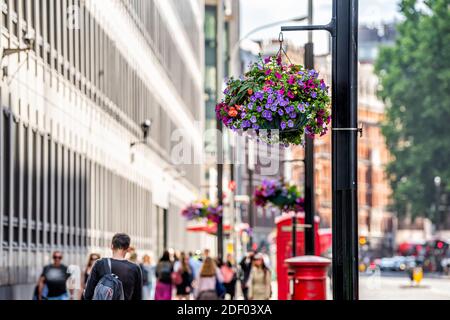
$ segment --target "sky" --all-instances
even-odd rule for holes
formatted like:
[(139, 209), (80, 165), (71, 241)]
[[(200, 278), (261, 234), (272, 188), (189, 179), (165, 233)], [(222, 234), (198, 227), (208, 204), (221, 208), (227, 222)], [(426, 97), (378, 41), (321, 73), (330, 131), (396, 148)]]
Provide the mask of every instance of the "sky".
[[(241, 8), (241, 36), (243, 36), (255, 28), (270, 23), (283, 20), (287, 20), (293, 17), (299, 17), (307, 14), (307, 0), (240, 0)], [(398, 11), (398, 0), (359, 0), (360, 24), (376, 25), (383, 22), (387, 22), (400, 18)], [(331, 20), (332, 0), (313, 0), (314, 10), (314, 24), (326, 24)], [(327, 32), (321, 31), (314, 34), (316, 53), (322, 53), (327, 52), (328, 46), (328, 37)], [(254, 34), (249, 38), (255, 40), (277, 38), (280, 31), (280, 27), (274, 27)], [(306, 32), (286, 32), (283, 37), (301, 45), (305, 42), (307, 37)]]

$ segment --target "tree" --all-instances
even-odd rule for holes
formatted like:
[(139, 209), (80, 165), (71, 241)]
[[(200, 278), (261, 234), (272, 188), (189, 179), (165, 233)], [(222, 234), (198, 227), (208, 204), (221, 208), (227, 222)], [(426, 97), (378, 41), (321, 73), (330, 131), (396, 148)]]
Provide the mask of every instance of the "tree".
[(387, 105), (386, 120), (383, 126), (383, 132), (393, 159), (386, 168), (393, 193), (393, 207), (399, 216), (409, 213), (414, 217), (421, 216), (429, 217), (435, 222), (441, 222), (433, 208), (436, 201), (434, 177), (440, 176), (442, 181), (442, 191), (450, 193), (450, 0), (401, 0), (400, 9), (405, 19), (398, 26), (398, 37), (394, 46), (382, 48), (375, 68), (381, 82), (380, 95)]

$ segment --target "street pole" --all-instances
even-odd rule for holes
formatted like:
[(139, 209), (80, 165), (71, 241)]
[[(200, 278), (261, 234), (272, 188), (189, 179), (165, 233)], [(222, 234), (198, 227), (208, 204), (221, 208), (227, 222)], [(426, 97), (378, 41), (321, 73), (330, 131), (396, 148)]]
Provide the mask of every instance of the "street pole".
[[(216, 47), (216, 64), (217, 74), (216, 85), (216, 97), (218, 101), (221, 97), (222, 93), (223, 69), (223, 44), (222, 44), (224, 24), (224, 9), (223, 0), (219, 0), (217, 3)], [(222, 132), (223, 128), (222, 122), (216, 117), (216, 133), (217, 155), (217, 189), (218, 205), (223, 207), (223, 165), (224, 161)], [(222, 260), (223, 257), (223, 216), (220, 216), (217, 225), (217, 257)]]
[(358, 283), (358, 216), (357, 181), (357, 139), (359, 130), (357, 126), (357, 116), (358, 56), (357, 52), (358, 40), (358, 0), (334, 0), (333, 5), (334, 16), (336, 17), (336, 35), (333, 39), (333, 66), (332, 121), (333, 125), (332, 136), (332, 174), (333, 178), (332, 191), (332, 206), (333, 210), (332, 227), (333, 247), (332, 251), (333, 259), (333, 296), (335, 300), (358, 300)]
[(281, 31), (298, 31), (325, 30), (331, 33), (332, 37), (332, 139), (332, 258), (333, 296), (334, 300), (358, 300), (358, 210), (357, 187), (357, 137), (360, 130), (357, 126), (357, 110), (358, 44), (358, 0), (333, 0), (333, 6), (332, 21), (326, 25), (286, 27), (282, 27)]
[(164, 208), (163, 209), (163, 250), (167, 250), (168, 248), (168, 209)]
[[(306, 135), (305, 136), (305, 214), (305, 225), (312, 227), (305, 227), (305, 255), (315, 255), (315, 207), (314, 176), (315, 172), (314, 165), (314, 139)], [(314, 68), (314, 49), (312, 31), (308, 31), (308, 42), (305, 46), (305, 68), (310, 70)], [(313, 26), (313, 0), (308, 0), (308, 24)]]
[(254, 220), (253, 193), (253, 171), (251, 168), (247, 167), (248, 183), (248, 195), (250, 200), (248, 206), (248, 216), (250, 232), (249, 239), (249, 244), (250, 250), (253, 250), (253, 243), (254, 239), (253, 235), (254, 229)]

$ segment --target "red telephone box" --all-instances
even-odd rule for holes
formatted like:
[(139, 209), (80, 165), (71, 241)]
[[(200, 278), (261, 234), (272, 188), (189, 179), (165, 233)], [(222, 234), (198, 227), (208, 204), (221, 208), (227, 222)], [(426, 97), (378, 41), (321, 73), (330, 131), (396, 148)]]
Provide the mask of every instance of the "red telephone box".
[[(277, 250), (276, 256), (277, 258), (277, 272), (278, 294), (278, 300), (288, 300), (290, 291), (289, 289), (288, 266), (285, 261), (286, 260), (292, 257), (292, 214), (284, 214), (281, 216), (276, 218), (275, 222), (277, 226), (276, 244)], [(304, 249), (304, 213), (297, 213), (297, 243), (296, 250), (297, 256), (301, 256), (305, 254)], [(320, 254), (320, 246), (318, 228), (320, 221), (319, 217), (315, 216), (315, 249), (316, 255)]]

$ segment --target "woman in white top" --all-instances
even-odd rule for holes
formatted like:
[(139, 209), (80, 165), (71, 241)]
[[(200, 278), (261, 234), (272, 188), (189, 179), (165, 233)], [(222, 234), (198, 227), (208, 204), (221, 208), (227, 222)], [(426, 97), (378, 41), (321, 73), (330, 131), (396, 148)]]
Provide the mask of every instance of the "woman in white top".
[(196, 300), (219, 300), (218, 294), (216, 290), (216, 283), (218, 280), (221, 284), (223, 281), (220, 271), (211, 257), (207, 257), (204, 262), (201, 268), (199, 275), (196, 280), (196, 287), (194, 292), (194, 296)]
[(271, 297), (271, 273), (265, 264), (263, 256), (260, 253), (254, 256), (254, 261), (249, 280), (248, 285), (249, 290), (248, 292), (249, 300), (269, 300)]

